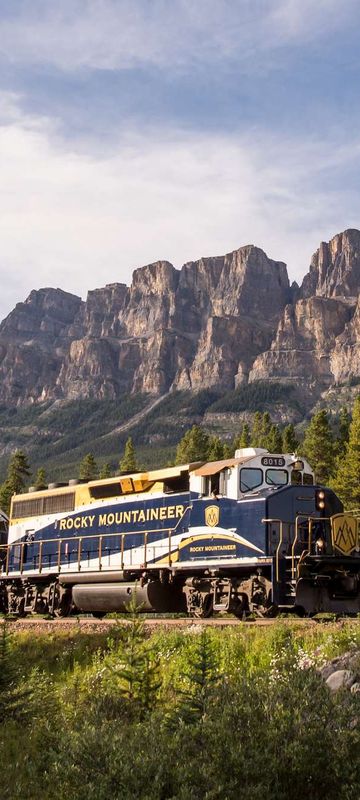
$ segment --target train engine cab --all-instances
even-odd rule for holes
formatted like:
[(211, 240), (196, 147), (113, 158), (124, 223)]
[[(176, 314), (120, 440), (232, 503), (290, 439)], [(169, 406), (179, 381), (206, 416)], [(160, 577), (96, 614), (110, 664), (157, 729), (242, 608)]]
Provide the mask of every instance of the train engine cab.
[(247, 448), (236, 451), (234, 460), (202, 465), (189, 476), (192, 493), (192, 507), (189, 532), (192, 536), (179, 545), (179, 568), (190, 568), (190, 562), (207, 570), (211, 577), (207, 583), (208, 597), (204, 596), (204, 577), (187, 580), (188, 611), (194, 612), (189, 599), (199, 606), (203, 600), (210, 609), (209, 595), (213, 586), (214, 610), (231, 610), (237, 614), (253, 612), (263, 615), (274, 613), (278, 610), (311, 613), (326, 610), (340, 612), (346, 608), (353, 611), (360, 610), (358, 584), (359, 567), (357, 521), (353, 515), (347, 517), (347, 529), (352, 525), (351, 545), (346, 553), (344, 547), (340, 553), (335, 528), (341, 528), (343, 506), (332, 490), (314, 484), (314, 473), (306, 460), (293, 454), (269, 454), (265, 449)]

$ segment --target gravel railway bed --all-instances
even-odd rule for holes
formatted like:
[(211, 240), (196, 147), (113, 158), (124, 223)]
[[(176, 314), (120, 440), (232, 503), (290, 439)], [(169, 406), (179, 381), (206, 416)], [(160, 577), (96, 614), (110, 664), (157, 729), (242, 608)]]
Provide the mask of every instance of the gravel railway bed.
[[(320, 620), (292, 617), (264, 619), (241, 621), (235, 618), (220, 618), (200, 619), (184, 617), (185, 618), (150, 618), (144, 619), (145, 627), (150, 631), (158, 627), (188, 629), (203, 627), (209, 627), (226, 628), (235, 626), (244, 628), (251, 627), (266, 627), (280, 623), (298, 627), (312, 627), (321, 623), (326, 624), (330, 622), (334, 624), (335, 620)], [(51, 620), (38, 617), (31, 617), (14, 619), (8, 618), (9, 625), (14, 632), (19, 632), (25, 630), (30, 630), (34, 633), (54, 632), (58, 630), (70, 630), (74, 629), (86, 633), (105, 631), (114, 626), (130, 624), (130, 619), (122, 618), (97, 619), (85, 616)], [(343, 617), (337, 624), (343, 624)]]

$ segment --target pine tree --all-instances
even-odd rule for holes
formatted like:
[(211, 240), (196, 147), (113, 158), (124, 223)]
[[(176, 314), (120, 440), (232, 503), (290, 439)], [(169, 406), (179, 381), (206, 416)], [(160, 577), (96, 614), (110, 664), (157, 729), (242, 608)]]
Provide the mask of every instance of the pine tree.
[(34, 485), (37, 490), (42, 490), (47, 488), (47, 486), (46, 473), (44, 468), (39, 468), (37, 472)]
[(313, 416), (306, 430), (301, 452), (305, 455), (315, 473), (316, 482), (325, 486), (333, 474), (335, 469), (335, 447), (333, 434), (329, 422), (327, 411), (323, 408)]
[(204, 461), (208, 461), (209, 441), (209, 436), (202, 428), (194, 424), (191, 429), (187, 431), (177, 446), (176, 457), (175, 464), (184, 464), (199, 460)]
[(108, 463), (104, 463), (101, 468), (99, 475), (99, 478), (102, 479), (110, 478), (112, 474), (110, 464)]
[(223, 458), (226, 459), (230, 459), (234, 457), (235, 448), (228, 443), (225, 442), (223, 445)]
[(21, 450), (17, 450), (11, 458), (9, 463), (6, 480), (2, 485), (0, 491), (0, 507), (8, 514), (10, 509), (11, 495), (21, 493), (24, 488), (26, 483), (26, 479), (31, 473), (27, 457), (25, 453)]
[(0, 509), (4, 511), (5, 513), (9, 515), (10, 508), (11, 502), (11, 498), (13, 494), (13, 490), (7, 478), (0, 488)]
[(122, 628), (122, 637), (116, 659), (110, 667), (112, 678), (112, 683), (115, 684), (120, 695), (130, 702), (135, 703), (144, 711), (150, 711), (156, 703), (160, 686), (159, 673), (159, 660), (150, 647), (143, 620), (141, 618), (141, 607), (137, 603), (135, 591), (126, 607), (130, 617), (129, 625), (127, 625), (125, 631)]
[(344, 454), (340, 461), (336, 475), (332, 485), (337, 493), (338, 493), (346, 508), (360, 508), (360, 396), (358, 396), (354, 403), (352, 420), (349, 431), (349, 440)]
[(268, 447), (268, 439), (272, 425), (271, 424), (271, 420), (269, 412), (264, 412), (262, 416), (261, 424), (260, 429), (260, 442), (259, 447), (266, 448)]
[(215, 461), (220, 460), (224, 458), (224, 446), (221, 440), (218, 436), (212, 436), (209, 440), (209, 445), (207, 455), (207, 461)]
[(336, 442), (336, 451), (339, 458), (341, 458), (345, 454), (347, 445), (349, 440), (349, 436), (351, 421), (351, 416), (346, 408), (342, 407), (339, 414), (339, 421), (338, 436)]
[(124, 455), (119, 464), (120, 472), (136, 472), (138, 469), (135, 450), (131, 436), (127, 440), (125, 447)]
[(98, 469), (93, 453), (89, 452), (82, 460), (80, 464), (79, 471), (79, 477), (81, 480), (88, 481), (94, 480), (97, 476), (98, 472)]
[(240, 436), (235, 439), (234, 445), (234, 449), (246, 448), (250, 446), (250, 429), (248, 423), (245, 422), (242, 427)]
[(299, 441), (296, 437), (294, 426), (292, 423), (285, 427), (283, 432), (282, 443), (282, 453), (296, 453), (299, 445)]
[(257, 411), (254, 416), (251, 434), (251, 446), (256, 447), (260, 447), (260, 444), (262, 432), (262, 416), (261, 412)]
[(279, 453), (283, 452), (282, 449), (282, 435), (278, 426), (273, 424), (270, 429), (269, 433), (266, 440), (266, 447), (270, 453)]
[(203, 630), (194, 643), (194, 651), (189, 655), (187, 676), (189, 684), (189, 690), (180, 690), (179, 695), (180, 702), (175, 714), (171, 716), (169, 721), (172, 728), (180, 721), (188, 725), (197, 725), (201, 727), (209, 711), (218, 679), (216, 662), (211, 641), (207, 631)]

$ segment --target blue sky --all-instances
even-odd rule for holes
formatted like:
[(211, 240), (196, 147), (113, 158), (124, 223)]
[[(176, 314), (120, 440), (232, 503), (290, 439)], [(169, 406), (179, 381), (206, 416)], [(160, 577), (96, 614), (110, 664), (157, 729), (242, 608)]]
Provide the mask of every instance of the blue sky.
[(360, 227), (359, 165), (360, 161), (359, 45), (360, 3), (354, 0), (183, 0), (0, 0), (0, 261), (2, 280), (0, 315), (4, 315), (34, 287), (56, 285), (85, 297), (87, 290), (114, 281), (130, 282), (132, 269), (158, 259), (168, 259), (177, 266), (202, 256), (221, 254), (251, 242), (263, 248), (271, 258), (287, 261), (291, 279), (301, 279), (318, 244), (347, 227)]

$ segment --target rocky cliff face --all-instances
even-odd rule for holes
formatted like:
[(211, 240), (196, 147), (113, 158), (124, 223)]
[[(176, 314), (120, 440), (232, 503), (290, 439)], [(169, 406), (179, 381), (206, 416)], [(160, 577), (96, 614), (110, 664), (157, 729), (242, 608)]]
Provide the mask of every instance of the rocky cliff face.
[(314, 256), (302, 286), (290, 288), (285, 263), (270, 260), (260, 248), (247, 246), (221, 257), (200, 259), (177, 270), (169, 262), (161, 261), (135, 270), (130, 288), (118, 282), (89, 292), (86, 302), (59, 289), (34, 290), (24, 304), (20, 302), (0, 326), (0, 403), (37, 402), (56, 398), (75, 399), (79, 397), (114, 398), (125, 392), (148, 392), (156, 395), (172, 389), (196, 390), (216, 385), (225, 391), (247, 380), (293, 381), (306, 388), (311, 396), (337, 381), (347, 380), (350, 374), (360, 375), (360, 231), (348, 230), (321, 246)]
[(360, 311), (358, 298), (360, 290), (360, 231), (348, 230), (336, 236), (328, 243), (322, 243), (312, 258), (309, 271), (295, 297), (293, 304), (287, 305), (282, 314), (270, 349), (256, 357), (249, 376), (250, 381), (259, 380), (271, 380), (292, 381), (303, 388), (314, 399), (325, 389), (337, 382), (347, 381), (351, 375), (360, 375)]
[(350, 229), (337, 235), (328, 243), (323, 242), (312, 258), (308, 274), (304, 278), (300, 293), (303, 298), (308, 298), (315, 295), (325, 297), (332, 297), (357, 298), (360, 288), (360, 230)]
[(50, 386), (55, 397), (55, 385), (58, 374), (69, 347), (68, 331), (71, 326), (75, 335), (80, 331), (76, 321), (83, 304), (81, 299), (59, 289), (43, 289), (32, 292), (24, 303), (18, 303), (14, 310), (0, 325), (0, 401), (6, 403), (35, 402), (47, 398)]
[(285, 264), (271, 260), (258, 248), (249, 245), (223, 257), (207, 258), (186, 264), (179, 272), (169, 262), (158, 262), (136, 270), (130, 288), (122, 284), (113, 284), (89, 293), (86, 302), (58, 290), (46, 289), (32, 293), (26, 302), (18, 305), (2, 324), (0, 331), (0, 348), (1, 368), (0, 400), (4, 402), (37, 401), (62, 397), (69, 399), (80, 397), (113, 398), (125, 392), (145, 392), (159, 394), (173, 388), (198, 389), (214, 385), (232, 389), (236, 380), (246, 378), (256, 354), (270, 346), (274, 328), (289, 297), (289, 284)]

